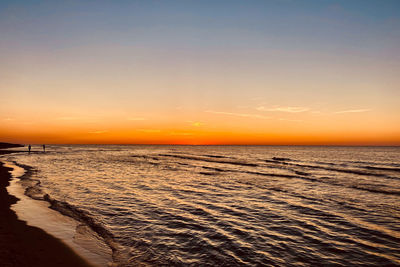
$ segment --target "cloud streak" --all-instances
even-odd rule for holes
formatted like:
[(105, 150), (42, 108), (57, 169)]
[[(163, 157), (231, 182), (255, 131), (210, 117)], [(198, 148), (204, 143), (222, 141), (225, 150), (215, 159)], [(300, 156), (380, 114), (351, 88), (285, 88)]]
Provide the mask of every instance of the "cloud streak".
[(196, 121), (188, 121), (188, 123), (192, 124), (190, 125), (195, 127), (199, 127), (203, 125), (204, 125), (204, 123)]
[(208, 110), (207, 113), (211, 113), (215, 114), (224, 115), (240, 117), (250, 118), (265, 119), (271, 119), (271, 117), (267, 116), (260, 115), (256, 114), (238, 113), (224, 112), (220, 111), (216, 111)]
[(93, 131), (88, 133), (95, 134), (101, 134), (109, 132), (106, 130), (99, 130), (97, 131)]
[(162, 131), (158, 129), (138, 129), (137, 131), (148, 133), (159, 133)]
[(280, 118), (279, 120), (283, 121), (296, 122), (303, 122), (303, 120), (295, 119)]
[(127, 120), (132, 121), (141, 121), (145, 120), (145, 118), (139, 117), (130, 117), (132, 118), (128, 118)]
[(73, 117), (69, 116), (65, 116), (63, 117), (59, 117), (55, 119), (57, 120), (61, 120), (65, 121), (78, 120), (82, 118), (78, 117)]
[(262, 106), (260, 107), (255, 108), (260, 111), (280, 112), (294, 113), (298, 113), (308, 111), (310, 110), (310, 108), (304, 107), (290, 107), (292, 106), (286, 107), (281, 107), (267, 108)]
[(169, 132), (170, 135), (176, 135), (180, 136), (178, 135), (183, 136), (189, 136), (193, 135), (193, 133), (181, 132)]
[(336, 114), (351, 113), (356, 113), (367, 112), (371, 110), (369, 109), (352, 109), (350, 110), (346, 110), (334, 112)]

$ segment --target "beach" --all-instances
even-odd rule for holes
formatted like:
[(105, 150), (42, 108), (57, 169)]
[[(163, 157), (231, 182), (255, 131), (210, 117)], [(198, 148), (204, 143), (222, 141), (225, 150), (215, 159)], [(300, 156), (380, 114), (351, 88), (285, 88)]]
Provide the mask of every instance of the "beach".
[[(91, 263), (96, 264), (80, 252), (88, 247), (102, 256), (101, 248), (107, 248), (113, 257), (100, 267), (111, 262), (116, 265), (133, 266), (144, 264), (155, 266), (316, 266), (324, 265), (357, 266), (367, 263), (376, 266), (400, 265), (399, 249), (400, 231), (398, 224), (400, 192), (400, 150), (396, 147), (363, 147), (207, 146), (49, 145), (45, 153), (34, 149), (32, 153), (17, 153), (2, 156), (7, 167), (16, 165), (11, 184), (7, 191), (21, 199), (13, 208), (20, 218), (60, 239)], [(35, 201), (44, 204), (50, 203), (50, 210), (76, 220), (78, 224), (73, 229), (73, 241), (79, 245), (85, 240), (95, 240), (94, 245), (77, 249), (63, 238), (48, 230), (47, 226), (57, 224), (49, 221), (33, 224), (25, 213), (32, 213), (32, 203), (22, 206), (27, 197), (46, 201)], [(12, 191), (16, 180), (27, 193), (22, 195)], [(18, 175), (18, 168), (24, 168), (26, 173)]]
[[(400, 148), (393, 147), (205, 146), (49, 145), (46, 152), (39, 151), (15, 153), (2, 156), (1, 196), (0, 255), (0, 266), (89, 266), (74, 253), (75, 252), (94, 266), (144, 266), (318, 266), (322, 265), (357, 266), (366, 263), (375, 266), (400, 265), (400, 229), (398, 224), (400, 192)], [(12, 168), (11, 178), (6, 169)], [(84, 250), (92, 252), (89, 256)]]
[[(27, 225), (26, 222), (19, 220), (15, 213), (10, 207), (19, 200), (16, 197), (9, 195), (6, 188), (9, 184), (11, 177), (9, 172), (11, 169), (3, 166), (3, 163), (0, 162), (0, 253), (0, 265), (5, 266), (92, 266), (80, 257), (61, 241), (38, 228)], [(8, 152), (4, 151), (0, 151), (0, 155)]]
[(111, 267), (166, 266), (170, 267), (357, 266), (400, 266), (400, 5), (400, 0), (372, 1), (275, 0), (265, 1), (31, 1), (0, 1), (0, 266), (73, 266)]

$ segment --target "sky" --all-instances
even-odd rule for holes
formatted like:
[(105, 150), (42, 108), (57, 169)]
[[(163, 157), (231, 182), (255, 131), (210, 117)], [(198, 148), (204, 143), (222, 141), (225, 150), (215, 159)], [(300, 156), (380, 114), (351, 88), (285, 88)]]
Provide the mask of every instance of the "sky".
[(0, 2), (0, 141), (28, 144), (201, 144), (300, 145), (400, 145), (400, 1), (379, 0), (341, 1), (274, 0), (266, 1), (62, 1), (4, 1)]

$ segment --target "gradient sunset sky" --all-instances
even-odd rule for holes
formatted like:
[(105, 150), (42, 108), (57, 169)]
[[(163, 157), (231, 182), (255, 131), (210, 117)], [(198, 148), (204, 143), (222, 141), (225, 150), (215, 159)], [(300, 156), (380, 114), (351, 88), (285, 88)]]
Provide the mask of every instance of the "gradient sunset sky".
[(0, 141), (24, 143), (200, 144), (307, 144), (348, 145), (400, 145), (400, 1), (323, 1), (272, 0), (268, 1), (198, 1), (0, 1)]

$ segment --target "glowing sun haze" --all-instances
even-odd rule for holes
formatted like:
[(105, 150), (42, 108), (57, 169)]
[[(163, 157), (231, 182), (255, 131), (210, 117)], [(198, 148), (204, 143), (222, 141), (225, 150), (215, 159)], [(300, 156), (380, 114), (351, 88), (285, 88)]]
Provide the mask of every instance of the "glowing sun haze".
[(286, 1), (272, 0), (268, 1), (0, 1), (0, 141), (23, 143), (199, 144), (285, 144), (400, 145), (400, 1)]

